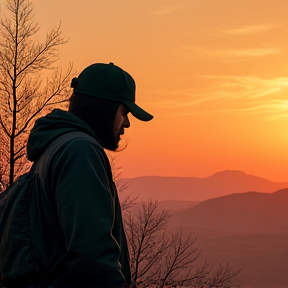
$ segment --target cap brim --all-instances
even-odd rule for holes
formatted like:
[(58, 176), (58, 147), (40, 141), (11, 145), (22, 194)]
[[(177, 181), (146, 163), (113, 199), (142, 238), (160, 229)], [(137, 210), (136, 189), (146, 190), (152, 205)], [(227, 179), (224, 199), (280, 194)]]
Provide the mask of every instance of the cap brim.
[(129, 108), (129, 109), (132, 115), (138, 119), (142, 121), (149, 121), (153, 119), (153, 116), (144, 110), (136, 104), (131, 102), (125, 101), (122, 102)]

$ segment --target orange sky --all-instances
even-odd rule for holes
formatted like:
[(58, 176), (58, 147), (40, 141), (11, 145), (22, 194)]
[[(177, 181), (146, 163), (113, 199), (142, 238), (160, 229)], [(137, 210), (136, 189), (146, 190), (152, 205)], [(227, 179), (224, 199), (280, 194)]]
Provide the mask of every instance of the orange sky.
[(71, 40), (61, 48), (59, 65), (67, 67), (70, 60), (79, 72), (88, 65), (97, 62), (112, 62), (126, 70), (135, 78), (137, 87), (136, 101), (154, 115), (155, 119), (147, 124), (131, 118), (132, 124), (125, 138), (130, 140), (127, 149), (116, 155), (118, 165), (122, 165), (122, 177), (133, 177), (147, 175), (206, 177), (218, 171), (229, 169), (238, 170), (275, 181), (288, 181), (288, 17), (288, 0), (109, 0), (34, 0), (36, 17), (41, 27), (41, 34), (56, 26), (61, 21), (63, 34)]

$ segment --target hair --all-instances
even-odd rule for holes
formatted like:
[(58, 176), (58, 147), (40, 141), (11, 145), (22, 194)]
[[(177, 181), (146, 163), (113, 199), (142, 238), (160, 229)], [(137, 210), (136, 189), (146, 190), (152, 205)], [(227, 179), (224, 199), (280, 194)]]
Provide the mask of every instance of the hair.
[(114, 150), (118, 147), (118, 143), (115, 143), (114, 134), (114, 122), (116, 113), (120, 103), (121, 102), (109, 100), (74, 92), (70, 99), (69, 111), (73, 114), (86, 122), (92, 129), (98, 137), (101, 145), (105, 148), (110, 150)]

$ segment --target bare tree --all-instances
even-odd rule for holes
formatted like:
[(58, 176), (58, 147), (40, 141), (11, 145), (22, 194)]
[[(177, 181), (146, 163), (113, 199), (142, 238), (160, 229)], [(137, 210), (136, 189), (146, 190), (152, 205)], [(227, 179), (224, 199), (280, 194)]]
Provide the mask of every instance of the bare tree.
[(2, 178), (3, 178), (2, 166), (0, 163), (0, 193), (2, 191), (4, 187), (4, 183)]
[(134, 210), (124, 217), (125, 221), (125, 226), (130, 250), (131, 264), (132, 280), (141, 287), (157, 287), (161, 288), (168, 287), (195, 287), (199, 288), (236, 287), (236, 276), (241, 272), (228, 265), (224, 268), (221, 264), (219, 268), (213, 271), (207, 261), (203, 263), (199, 263), (200, 249), (196, 242), (198, 237), (191, 234), (185, 236), (181, 229), (175, 232), (167, 229), (167, 225), (170, 215), (166, 210), (160, 210), (158, 206), (158, 202), (148, 201), (137, 205)]
[(205, 288), (223, 288), (238, 287), (239, 281), (237, 277), (241, 271), (241, 267), (240, 269), (234, 269), (229, 263), (225, 266), (221, 265), (220, 263), (219, 267), (212, 272), (206, 275), (205, 280)]
[[(64, 89), (68, 83), (72, 69), (72, 65), (70, 65), (67, 72), (63, 74), (61, 69), (54, 66), (55, 61), (59, 58), (58, 48), (67, 42), (67, 39), (63, 37), (60, 29), (60, 25), (46, 34), (46, 39), (41, 43), (37, 40), (36, 35), (39, 30), (38, 24), (33, 21), (34, 16), (33, 7), (29, 0), (7, 0), (7, 12), (9, 16), (1, 18), (0, 33), (0, 125), (8, 145), (4, 147), (9, 167), (9, 183), (12, 184), (15, 174), (16, 164), (20, 163), (20, 159), (25, 155), (27, 133), (36, 117), (53, 105), (61, 103), (66, 100), (63, 96), (68, 93)], [(51, 76), (44, 81), (43, 74), (44, 71), (50, 71)]]
[(183, 285), (189, 283), (193, 280), (203, 278), (206, 272), (208, 266), (206, 262), (200, 268), (196, 268), (195, 265), (196, 260), (199, 258), (200, 252), (199, 247), (195, 244), (198, 237), (193, 237), (191, 233), (184, 239), (182, 232), (182, 228), (178, 231), (170, 234), (169, 245), (169, 249), (162, 255), (161, 268), (158, 273), (157, 278), (157, 282), (158, 286), (162, 288), (166, 285)]
[(126, 218), (125, 225), (127, 233), (128, 242), (130, 246), (132, 280), (140, 282), (146, 281), (147, 282), (151, 282), (154, 276), (158, 274), (157, 263), (160, 259), (160, 257), (169, 246), (168, 242), (163, 231), (163, 229), (167, 223), (169, 216), (168, 212), (163, 210), (159, 213), (157, 213), (158, 202), (149, 201), (147, 202), (143, 202), (135, 207), (135, 209), (124, 218)]

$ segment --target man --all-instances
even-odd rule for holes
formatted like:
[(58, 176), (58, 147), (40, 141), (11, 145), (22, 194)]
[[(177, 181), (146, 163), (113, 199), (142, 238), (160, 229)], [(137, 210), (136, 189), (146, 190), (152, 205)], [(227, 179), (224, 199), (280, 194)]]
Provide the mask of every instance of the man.
[(71, 85), (74, 89), (68, 112), (57, 109), (46, 116), (37, 120), (28, 140), (27, 149), (28, 159), (36, 163), (36, 172), (39, 177), (40, 192), (34, 194), (31, 201), (31, 217), (32, 252), (44, 277), (39, 287), (91, 287), (112, 288), (129, 287), (131, 283), (128, 249), (121, 216), (121, 210), (108, 159), (103, 149), (116, 150), (121, 136), (130, 125), (128, 113), (143, 121), (149, 121), (154, 117), (135, 104), (135, 83), (132, 77), (126, 72), (112, 63), (108, 64), (97, 63), (86, 68), (78, 77), (73, 79)]

